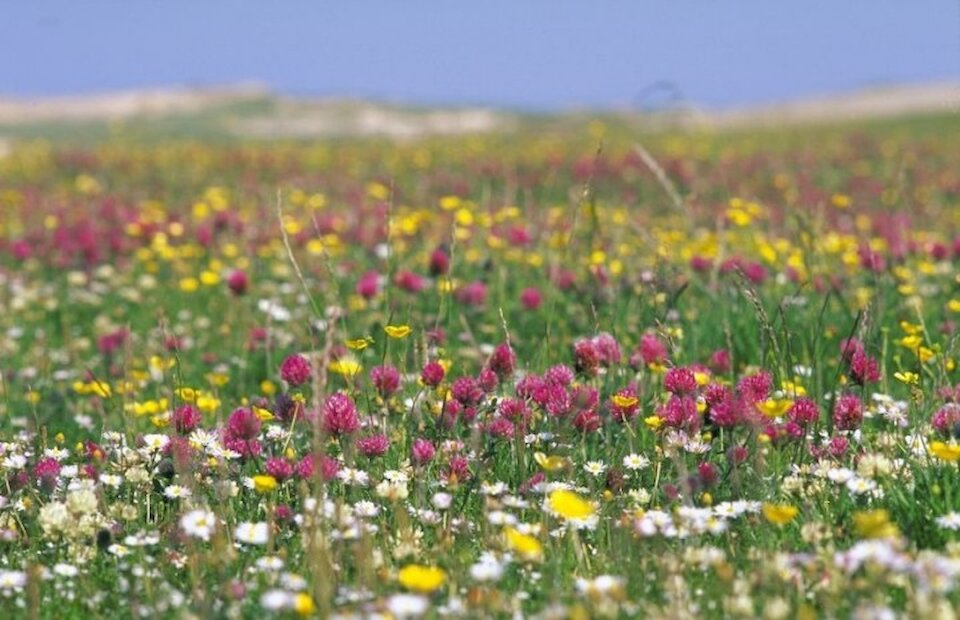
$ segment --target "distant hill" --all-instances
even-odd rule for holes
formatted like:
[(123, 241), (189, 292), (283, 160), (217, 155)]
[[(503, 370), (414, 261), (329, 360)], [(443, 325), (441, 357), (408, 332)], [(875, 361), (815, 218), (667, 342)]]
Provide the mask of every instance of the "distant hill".
[(685, 104), (654, 112), (638, 110), (585, 110), (533, 115), (481, 107), (416, 107), (349, 99), (286, 97), (257, 84), (244, 84), (214, 88), (157, 88), (88, 95), (29, 98), (0, 97), (0, 152), (5, 140), (35, 137), (66, 138), (102, 137), (119, 127), (153, 136), (191, 136), (199, 138), (257, 138), (262, 139), (382, 136), (394, 139), (408, 139), (426, 135), (444, 135), (507, 130), (530, 118), (558, 121), (608, 114), (650, 127), (709, 127), (718, 129), (867, 120), (931, 114), (960, 114), (960, 82), (883, 87), (767, 105), (715, 110)]
[(157, 88), (82, 95), (23, 98), (0, 97), (0, 124), (27, 124), (43, 122), (84, 121), (108, 121), (141, 117), (153, 117), (197, 112), (202, 110), (230, 104), (266, 100), (272, 96), (267, 88), (257, 85), (241, 85), (209, 89)]
[(707, 114), (708, 120), (719, 126), (746, 126), (772, 124), (800, 124), (890, 118), (912, 115), (951, 113), (960, 114), (960, 82), (945, 82), (908, 86), (884, 86), (850, 92), (759, 106), (752, 106)]

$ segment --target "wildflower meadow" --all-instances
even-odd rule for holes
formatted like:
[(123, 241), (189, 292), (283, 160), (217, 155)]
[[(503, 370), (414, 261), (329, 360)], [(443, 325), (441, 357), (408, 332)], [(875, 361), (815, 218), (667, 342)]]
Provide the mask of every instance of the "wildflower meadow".
[(497, 618), (897, 618), (954, 618), (960, 599), (960, 348), (960, 164), (955, 119), (878, 121), (789, 130), (642, 131), (613, 117), (561, 126), (542, 121), (509, 131), (389, 141), (375, 138), (299, 141), (161, 139), (120, 130), (91, 142), (20, 141), (0, 162), (0, 618)]

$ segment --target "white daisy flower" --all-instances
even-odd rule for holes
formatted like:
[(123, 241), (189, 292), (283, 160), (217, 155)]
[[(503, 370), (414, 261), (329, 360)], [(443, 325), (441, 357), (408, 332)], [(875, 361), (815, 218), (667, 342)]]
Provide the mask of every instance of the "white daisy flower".
[(629, 454), (623, 458), (622, 464), (626, 469), (636, 471), (641, 470), (649, 466), (650, 462), (648, 458), (638, 454)]
[(269, 538), (269, 533), (268, 524), (264, 522), (250, 523), (252, 522), (242, 522), (234, 529), (235, 538), (241, 543), (253, 545), (262, 545), (267, 543)]
[(208, 541), (216, 528), (216, 515), (211, 511), (203, 509), (197, 509), (184, 514), (181, 518), (180, 523), (182, 530), (189, 536)]
[(174, 499), (189, 498), (193, 493), (187, 488), (180, 485), (170, 485), (165, 488), (164, 493), (165, 496), (170, 499)]

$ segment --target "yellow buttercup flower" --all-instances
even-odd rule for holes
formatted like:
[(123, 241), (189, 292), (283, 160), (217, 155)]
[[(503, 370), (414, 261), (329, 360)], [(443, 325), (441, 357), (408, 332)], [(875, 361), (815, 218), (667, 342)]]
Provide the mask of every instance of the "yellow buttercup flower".
[(179, 285), (181, 291), (188, 293), (194, 292), (199, 289), (200, 283), (196, 278), (192, 277), (181, 278)]
[(75, 179), (75, 188), (80, 193), (89, 195), (98, 193), (101, 191), (102, 187), (98, 180), (92, 176), (87, 174), (80, 174)]
[(90, 393), (91, 393), (101, 398), (108, 398), (113, 394), (109, 385), (100, 381), (94, 381), (90, 382)]
[(890, 521), (890, 516), (888, 511), (884, 509), (876, 509), (878, 510), (862, 511), (854, 513), (853, 517), (855, 529), (861, 538), (871, 539), (894, 538), (899, 536), (899, 530), (896, 524)]
[(794, 404), (792, 400), (786, 399), (768, 399), (761, 402), (757, 405), (761, 412), (766, 416), (772, 418), (783, 417), (793, 404)]
[(914, 336), (922, 333), (923, 329), (922, 325), (914, 324), (907, 321), (901, 321), (900, 326), (902, 331), (909, 336)]
[(738, 227), (747, 227), (752, 221), (752, 216), (747, 212), (739, 208), (731, 208), (726, 211), (726, 219)]
[(310, 616), (315, 613), (316, 607), (312, 598), (307, 593), (299, 593), (294, 596), (293, 605), (293, 609), (298, 615), (305, 616)]
[(929, 446), (929, 452), (939, 459), (949, 462), (955, 462), (960, 459), (960, 445), (953, 443), (947, 443), (940, 441), (933, 441)]
[(264, 474), (265, 475), (256, 475), (252, 478), (255, 491), (264, 494), (271, 492), (277, 488), (278, 484), (277, 480), (273, 476)]
[(797, 507), (787, 504), (781, 504), (765, 503), (762, 507), (762, 513), (767, 521), (779, 526), (783, 526), (789, 523), (798, 515), (799, 511)]
[(205, 394), (201, 394), (197, 396), (196, 401), (197, 408), (204, 412), (211, 412), (217, 409), (221, 404), (219, 399), (211, 395)]
[(358, 351), (362, 351), (368, 347), (369, 345), (373, 343), (373, 339), (369, 337), (356, 338), (358, 339), (347, 340), (346, 343), (347, 348)]
[(512, 527), (507, 527), (505, 533), (507, 543), (510, 549), (517, 553), (521, 558), (527, 561), (539, 561), (543, 555), (543, 549), (541, 543), (536, 537), (523, 533)]
[(787, 394), (797, 397), (805, 396), (807, 393), (804, 387), (796, 381), (784, 380), (781, 385), (781, 389)]
[(899, 340), (899, 345), (909, 349), (915, 350), (922, 345), (922, 339), (918, 336), (914, 334), (914, 335), (905, 336)]
[(332, 362), (328, 365), (328, 369), (332, 372), (347, 377), (352, 377), (360, 373), (363, 367), (353, 359), (341, 359)]
[(633, 396), (627, 396), (616, 394), (611, 397), (612, 402), (617, 406), (621, 408), (628, 408), (637, 405), (639, 401), (637, 397)]
[(459, 209), (462, 203), (462, 201), (460, 197), (453, 195), (448, 195), (441, 198), (439, 202), (442, 209), (446, 211), (453, 211)]
[(207, 286), (214, 286), (220, 282), (220, 276), (216, 272), (209, 270), (204, 270), (200, 275), (199, 279), (201, 283)]
[(222, 387), (226, 385), (230, 379), (228, 374), (222, 373), (208, 373), (205, 377), (209, 383), (215, 387)]
[(551, 511), (565, 519), (573, 519), (580, 520), (588, 518), (595, 513), (595, 509), (592, 503), (580, 497), (576, 492), (561, 489), (552, 492), (548, 499), (548, 505)]
[(401, 585), (410, 590), (425, 594), (433, 592), (440, 588), (446, 582), (446, 574), (444, 570), (438, 567), (414, 564), (410, 564), (402, 568), (398, 574), (398, 580)]
[(263, 408), (254, 406), (253, 408), (253, 412), (257, 418), (261, 421), (268, 421), (273, 420), (275, 416), (269, 411)]
[(836, 208), (840, 209), (844, 209), (849, 208), (852, 202), (851, 199), (848, 195), (838, 193), (831, 196), (831, 204)]
[(662, 418), (657, 415), (652, 415), (644, 418), (644, 423), (649, 429), (656, 430), (662, 426), (664, 422), (663, 418)]
[(401, 339), (405, 338), (412, 333), (412, 328), (408, 325), (389, 325), (384, 327), (385, 333), (390, 337), (396, 339)]
[(379, 201), (386, 201), (390, 195), (390, 188), (382, 183), (376, 182), (369, 182), (366, 187), (368, 196)]
[(188, 387), (181, 388), (177, 388), (175, 391), (176, 396), (185, 402), (190, 403), (195, 402), (198, 396), (198, 391)]
[(562, 470), (568, 467), (569, 461), (567, 458), (559, 456), (548, 456), (542, 452), (534, 452), (534, 459), (539, 466), (546, 471), (553, 472)]
[(904, 383), (910, 385), (919, 383), (919, 374), (907, 371), (906, 371), (904, 372), (898, 372), (894, 373), (894, 377), (898, 380)]

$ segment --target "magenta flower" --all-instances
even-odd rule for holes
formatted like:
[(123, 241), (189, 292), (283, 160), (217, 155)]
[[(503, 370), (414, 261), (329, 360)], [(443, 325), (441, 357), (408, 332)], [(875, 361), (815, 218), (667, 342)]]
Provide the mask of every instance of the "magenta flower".
[(593, 376), (598, 373), (601, 361), (601, 353), (592, 339), (583, 339), (574, 343), (574, 348), (575, 366), (576, 370), (586, 376)]
[(708, 462), (702, 462), (698, 465), (697, 470), (700, 481), (705, 487), (709, 487), (716, 483), (719, 477), (719, 472), (715, 465)]
[(419, 465), (424, 465), (430, 462), (435, 456), (436, 450), (433, 444), (425, 439), (419, 438), (414, 440), (411, 451), (411, 457), (414, 464)]
[(189, 404), (184, 404), (173, 411), (173, 422), (177, 432), (183, 435), (188, 434), (197, 428), (202, 421), (202, 414), (197, 408)]
[(355, 291), (357, 295), (369, 300), (376, 296), (380, 290), (380, 275), (375, 271), (368, 271), (363, 274), (356, 285)]
[(688, 394), (695, 391), (697, 387), (697, 383), (695, 374), (690, 368), (684, 367), (676, 367), (668, 370), (664, 377), (664, 389), (674, 394)]
[(241, 457), (248, 458), (258, 457), (262, 452), (262, 446), (257, 439), (242, 439), (225, 436), (223, 442), (224, 447), (241, 455)]
[(374, 386), (382, 397), (386, 398), (392, 395), (399, 389), (400, 383), (400, 373), (396, 368), (390, 365), (373, 367), (370, 372), (370, 377)]
[(472, 475), (469, 469), (469, 462), (467, 458), (462, 456), (454, 456), (449, 461), (446, 472), (446, 477), (449, 482), (453, 483), (466, 481), (470, 479)]
[(622, 359), (622, 353), (619, 344), (611, 334), (603, 332), (593, 338), (593, 342), (599, 354), (601, 363), (604, 367), (609, 367), (620, 363)]
[(487, 362), (487, 366), (496, 376), (501, 381), (508, 379), (513, 375), (516, 367), (516, 355), (508, 343), (500, 343), (494, 350)]
[(840, 343), (841, 356), (843, 360), (849, 362), (852, 358), (854, 354), (864, 352), (864, 345), (858, 338), (853, 337), (851, 338), (842, 340)]
[(230, 415), (227, 420), (226, 433), (231, 440), (252, 440), (257, 438), (260, 432), (262, 424), (259, 418), (248, 408), (236, 408)]
[(730, 428), (736, 425), (742, 419), (740, 401), (728, 394), (716, 402), (710, 403), (709, 417), (712, 423), (722, 428)]
[[(668, 360), (668, 353), (665, 344), (653, 333), (646, 333), (641, 338), (638, 352), (642, 361), (643, 365), (656, 364), (662, 364)], [(632, 362), (632, 365), (637, 366), (638, 364)]]
[(772, 387), (772, 376), (769, 372), (761, 371), (755, 374), (743, 377), (738, 383), (737, 388), (743, 398), (748, 402), (755, 403), (764, 400), (768, 398)]
[(564, 386), (556, 383), (546, 382), (536, 388), (533, 393), (533, 400), (553, 416), (558, 417), (562, 417), (569, 413), (573, 405), (571, 395)]
[(796, 400), (787, 412), (788, 419), (801, 427), (805, 427), (818, 421), (820, 416), (819, 406), (811, 399), (803, 397)]
[(694, 255), (689, 262), (691, 269), (699, 273), (709, 272), (713, 267), (713, 261), (709, 258), (699, 255)]
[(542, 472), (537, 472), (522, 484), (519, 488), (520, 494), (526, 494), (538, 488), (546, 479), (546, 475)]
[(242, 270), (235, 270), (228, 275), (227, 284), (230, 291), (235, 295), (239, 296), (245, 294), (249, 286), (249, 279), (246, 273)]
[(405, 270), (397, 273), (394, 279), (394, 284), (399, 288), (404, 291), (416, 294), (423, 290), (425, 286), (424, 278), (418, 274)]
[(294, 387), (302, 385), (308, 381), (312, 372), (311, 364), (307, 358), (298, 354), (294, 354), (287, 357), (282, 363), (280, 369), (280, 376), (285, 382)]
[(277, 480), (281, 482), (290, 478), (294, 475), (294, 466), (286, 459), (279, 457), (272, 457), (266, 460), (264, 467), (264, 471), (268, 474), (272, 476)]
[(477, 307), (482, 306), (486, 303), (487, 293), (487, 285), (481, 281), (473, 281), (461, 287), (456, 293), (456, 298), (459, 303), (464, 305)]
[(495, 417), (486, 427), (486, 431), (491, 437), (505, 439), (510, 439), (514, 436), (515, 430), (514, 424), (509, 420), (503, 417)]
[(477, 378), (478, 385), (483, 392), (488, 394), (494, 392), (499, 384), (499, 380), (495, 372), (488, 368), (484, 368), (480, 372)]
[(725, 349), (719, 349), (712, 354), (708, 365), (712, 371), (719, 374), (723, 374), (729, 372), (731, 368), (731, 360), (729, 351)]
[(450, 259), (446, 251), (442, 248), (437, 248), (431, 253), (429, 261), (429, 273), (433, 276), (437, 276), (445, 274), (449, 271), (450, 263)]
[(710, 383), (704, 391), (704, 398), (708, 405), (712, 407), (726, 400), (732, 396), (730, 389), (726, 386), (720, 384)]
[(325, 431), (331, 435), (340, 436), (356, 432), (360, 427), (360, 418), (355, 404), (351, 398), (341, 391), (330, 396), (326, 401), (323, 407), (323, 423)]
[(313, 454), (307, 454), (295, 465), (295, 472), (298, 478), (305, 480), (310, 479), (313, 475), (315, 467), (315, 458)]
[(521, 305), (528, 311), (536, 311), (541, 305), (543, 300), (541, 292), (537, 288), (529, 287), (521, 291), (520, 301)]
[(933, 415), (931, 419), (931, 423), (934, 429), (942, 435), (947, 436), (952, 435), (957, 427), (960, 423), (960, 404), (953, 402), (949, 402), (938, 409)]
[(40, 460), (34, 467), (34, 476), (43, 490), (49, 492), (56, 488), (61, 469), (60, 463), (56, 459), (48, 457)]
[(451, 387), (451, 393), (454, 399), (465, 405), (470, 405), (478, 403), (482, 400), (484, 393), (477, 381), (472, 377), (465, 376), (459, 378), (454, 381)]
[(846, 437), (836, 436), (829, 441), (827, 448), (829, 454), (836, 458), (842, 457), (846, 452), (849, 447), (849, 441)]
[(583, 409), (576, 414), (573, 419), (573, 425), (576, 430), (583, 434), (599, 430), (602, 426), (602, 420), (599, 414), (593, 409)]
[[(311, 479), (314, 475), (317, 457), (312, 453), (306, 455), (299, 461), (295, 467), (296, 476), (300, 479), (305, 480)], [(339, 461), (331, 457), (325, 455), (320, 458), (320, 474), (323, 480), (328, 481), (335, 479), (340, 468)]]
[(530, 413), (524, 401), (513, 398), (504, 398), (499, 405), (499, 414), (505, 418), (516, 423), (526, 422), (530, 415)]
[(673, 395), (667, 403), (658, 409), (658, 415), (663, 418), (666, 425), (675, 428), (681, 428), (687, 430), (695, 430), (699, 429), (701, 421), (696, 406), (696, 401), (692, 398), (688, 396), (683, 396)]
[(544, 374), (544, 380), (551, 383), (566, 387), (572, 384), (576, 376), (574, 370), (568, 366), (561, 364), (549, 368)]
[(435, 361), (430, 361), (425, 364), (421, 373), (421, 379), (426, 386), (431, 387), (437, 387), (443, 380), (445, 375), (445, 371), (442, 365)]
[(839, 430), (855, 430), (859, 428), (863, 419), (863, 405), (859, 397), (853, 394), (844, 394), (838, 400), (834, 407), (833, 418), (835, 427)]
[(361, 454), (369, 458), (383, 456), (388, 451), (390, 444), (389, 440), (386, 435), (380, 434), (360, 438), (356, 442), (357, 448)]
[(859, 350), (854, 352), (850, 359), (850, 374), (855, 383), (862, 385), (878, 382), (881, 379), (879, 365), (876, 359), (872, 358), (863, 351)]

